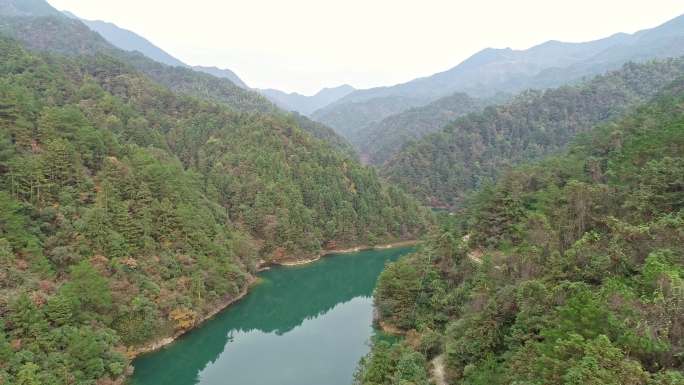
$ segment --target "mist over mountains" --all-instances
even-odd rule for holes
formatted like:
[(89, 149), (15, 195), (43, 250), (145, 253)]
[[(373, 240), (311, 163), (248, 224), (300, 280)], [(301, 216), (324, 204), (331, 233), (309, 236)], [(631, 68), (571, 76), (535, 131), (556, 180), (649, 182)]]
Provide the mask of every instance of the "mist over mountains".
[(329, 88), (324, 88), (314, 95), (310, 96), (303, 95), (295, 92), (289, 93), (273, 89), (261, 89), (258, 91), (283, 109), (295, 111), (299, 112), (305, 115), (310, 115), (315, 111), (328, 105), (346, 96), (355, 91), (353, 87), (345, 84), (341, 86)]
[[(356, 91), (313, 113), (313, 118), (331, 127), (352, 142), (371, 159), (386, 160), (390, 155), (376, 156), (368, 143), (377, 143), (377, 132), (387, 125), (384, 119), (405, 120), (394, 116), (410, 109), (414, 109), (414, 116), (422, 115), (434, 120), (428, 124), (420, 123), (425, 128), (418, 131), (413, 129), (418, 122), (407, 119), (403, 124), (403, 130), (414, 131), (416, 134), (404, 135), (405, 139), (392, 146), (396, 151), (406, 140), (420, 138), (423, 134), (438, 130), (446, 122), (437, 115), (428, 112), (435, 107), (426, 105), (458, 92), (465, 93), (471, 97), (505, 99), (505, 95), (511, 95), (526, 89), (544, 89), (578, 82), (588, 77), (619, 68), (625, 63), (631, 61), (638, 62), (684, 55), (684, 16), (679, 16), (657, 27), (630, 34), (618, 33), (606, 38), (582, 43), (570, 43), (551, 41), (523, 50), (485, 48), (449, 70), (402, 84)], [(435, 103), (444, 107), (449, 104), (449, 99)], [(427, 109), (425, 114), (418, 113), (424, 105)], [(389, 134), (388, 139), (397, 142), (397, 138)], [(459, 109), (456, 105), (450, 109)]]

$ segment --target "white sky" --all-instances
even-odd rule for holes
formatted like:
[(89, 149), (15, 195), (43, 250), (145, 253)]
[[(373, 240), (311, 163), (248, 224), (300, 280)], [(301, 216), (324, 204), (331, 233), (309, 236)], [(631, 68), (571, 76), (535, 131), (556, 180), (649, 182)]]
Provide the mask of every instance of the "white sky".
[(631, 32), (655, 26), (684, 13), (684, 2), (680, 0), (398, 0), (217, 0), (47, 0), (57, 9), (70, 11), (83, 18), (109, 21), (138, 33), (174, 56), (191, 65), (209, 65), (233, 69), (250, 87), (271, 88), (313, 94), (321, 88), (347, 83), (359, 88), (395, 84), (451, 68), (472, 54), (486, 47), (524, 49), (548, 40), (585, 41), (604, 37), (617, 32)]

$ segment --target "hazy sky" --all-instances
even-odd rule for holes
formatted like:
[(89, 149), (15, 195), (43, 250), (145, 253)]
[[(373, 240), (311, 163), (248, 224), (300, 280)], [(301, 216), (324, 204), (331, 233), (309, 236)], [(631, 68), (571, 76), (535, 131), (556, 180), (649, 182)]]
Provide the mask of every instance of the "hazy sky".
[(198, 0), (188, 1), (166, 0), (47, 0), (56, 8), (70, 11), (83, 18), (109, 21), (138, 33), (186, 63), (194, 65), (211, 65), (233, 69), (250, 87), (273, 88), (310, 94), (323, 87), (347, 83), (359, 88), (394, 84), (448, 69), (484, 47), (524, 49), (547, 40), (584, 41), (604, 37), (617, 32), (631, 32), (655, 26), (684, 13), (684, 1), (678, 0), (415, 0)]

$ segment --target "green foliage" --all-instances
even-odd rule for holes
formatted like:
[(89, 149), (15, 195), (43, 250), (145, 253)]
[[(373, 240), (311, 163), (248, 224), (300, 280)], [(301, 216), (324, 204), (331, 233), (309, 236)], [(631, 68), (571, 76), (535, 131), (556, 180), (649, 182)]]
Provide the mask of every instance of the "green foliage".
[[(469, 193), (484, 186), (491, 179), (499, 176), (512, 165), (540, 158), (560, 151), (566, 147), (576, 135), (587, 131), (597, 124), (608, 121), (623, 114), (632, 107), (649, 99), (684, 73), (684, 61), (679, 58), (657, 62), (650, 62), (641, 64), (627, 63), (622, 69), (595, 78), (575, 86), (568, 86), (542, 91), (526, 91), (505, 104), (487, 107), (481, 113), (473, 113), (455, 120), (440, 131), (408, 144), (382, 167), (381, 174), (429, 204), (438, 205), (462, 205)], [(595, 167), (593, 177), (600, 178), (595, 162), (587, 167)]]
[(390, 345), (388, 342), (382, 341), (376, 343), (372, 352), (361, 360), (359, 367), (355, 376), (354, 384), (383, 385), (425, 385), (429, 384), (426, 359), (422, 354), (413, 351), (408, 347), (402, 344), (394, 344)]
[(107, 312), (111, 307), (111, 303), (112, 299), (107, 280), (96, 271), (89, 262), (84, 261), (72, 267), (70, 273), (70, 281), (62, 286), (61, 294), (80, 307), (82, 311), (86, 311)]
[(409, 329), (415, 326), (416, 301), (421, 289), (422, 276), (421, 272), (417, 270), (415, 266), (405, 260), (403, 261), (390, 264), (383, 272), (379, 278), (379, 284), (378, 289), (375, 295), (376, 307), (383, 318), (390, 320), (392, 324), (405, 329)]
[[(684, 288), (684, 205), (682, 199), (682, 155), (684, 151), (684, 87), (680, 79), (665, 87), (657, 97), (617, 121), (597, 127), (577, 137), (566, 153), (537, 163), (515, 167), (474, 195), (455, 219), (448, 219), (419, 252), (388, 267), (378, 282), (376, 301), (383, 323), (408, 330), (408, 341), (439, 333), (442, 347), (429, 352), (428, 358), (443, 352), (450, 382), (469, 384), (658, 384), (681, 383), (684, 366), (684, 304), (682, 295)], [(432, 271), (430, 284), (418, 284), (417, 272)], [(388, 348), (375, 346), (370, 357), (378, 350), (381, 358)], [(424, 351), (420, 344), (412, 344), (414, 351)]]
[(570, 385), (591, 384), (645, 384), (649, 376), (641, 367), (639, 362), (625, 358), (622, 350), (612, 344), (608, 337), (600, 335), (592, 339), (586, 339), (576, 334), (571, 333), (561, 340), (555, 341), (548, 351), (544, 344), (531, 344), (522, 349), (510, 360), (509, 381), (522, 383), (541, 384), (561, 383)]
[(378, 122), (374, 122), (353, 137), (354, 143), (362, 154), (367, 155), (372, 163), (381, 165), (391, 158), (409, 142), (417, 140), (431, 133), (438, 131), (450, 122), (469, 113), (478, 112), (499, 99), (491, 98), (486, 100), (473, 98), (462, 92), (458, 92), (452, 95), (442, 98), (424, 106), (411, 108), (405, 111), (387, 117)]
[[(30, 53), (12, 40), (0, 37), (0, 325), (0, 357), (11, 351), (11, 360), (0, 362), (0, 379), (6, 383), (79, 384), (114, 381), (126, 373), (128, 359), (120, 354), (176, 332), (178, 312), (191, 315), (189, 324), (246, 290), (260, 261), (308, 257), (328, 247), (416, 238), (430, 225), (431, 215), (404, 193), (381, 182), (373, 170), (362, 166), (327, 128), (267, 108), (259, 114), (261, 99), (246, 91), (231, 91), (211, 77), (154, 65), (110, 51), (96, 37), (68, 35), (82, 27), (59, 19), (44, 26), (29, 18), (0, 25), (27, 40), (42, 44), (41, 35), (57, 46), (95, 54), (76, 58)], [(172, 90), (205, 96), (211, 100), (176, 94)], [(45, 28), (57, 28), (54, 36), (44, 36)]]

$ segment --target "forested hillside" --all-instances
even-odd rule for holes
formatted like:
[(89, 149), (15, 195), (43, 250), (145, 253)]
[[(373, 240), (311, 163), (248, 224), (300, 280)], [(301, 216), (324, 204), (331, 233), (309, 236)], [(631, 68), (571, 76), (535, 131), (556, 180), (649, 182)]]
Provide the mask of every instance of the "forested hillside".
[(192, 69), (209, 74), (216, 77), (220, 78), (224, 78), (229, 80), (236, 85), (244, 89), (250, 89), (234, 72), (229, 69), (223, 69), (211, 66), (212, 67), (202, 66), (193, 66)]
[(105, 54), (126, 62), (157, 82), (169, 88), (173, 91), (223, 102), (240, 111), (249, 111), (272, 112), (276, 110), (274, 105), (255, 92), (242, 89), (227, 79), (222, 79), (187, 68), (170, 66), (157, 62), (138, 53), (123, 51), (113, 46), (78, 20), (71, 19), (63, 15), (44, 17), (13, 17), (0, 14), (0, 33), (16, 38), (31, 49), (69, 55), (90, 55)]
[(410, 108), (416, 106), (421, 106), (428, 103), (427, 101), (418, 101), (412, 98), (400, 97), (388, 97), (373, 99), (362, 102), (355, 102), (345, 103), (341, 105), (333, 104), (318, 110), (312, 115), (313, 119), (326, 125), (333, 128), (340, 135), (350, 141), (356, 141), (356, 138), (362, 138), (365, 131), (371, 126), (392, 115), (397, 114)]
[(362, 155), (366, 156), (370, 163), (381, 165), (395, 154), (408, 142), (419, 139), (428, 134), (438, 131), (448, 123), (466, 114), (480, 111), (488, 104), (493, 104), (494, 99), (484, 100), (473, 98), (463, 93), (456, 93), (450, 96), (443, 98), (422, 107), (416, 107), (388, 117), (377, 123), (371, 125), (358, 134), (353, 140)]
[(351, 158), (357, 159), (358, 157), (356, 150), (354, 148), (349, 142), (338, 135), (330, 128), (322, 124), (312, 120), (303, 115), (302, 115), (297, 112), (292, 112), (288, 115), (300, 128), (308, 133), (315, 138), (326, 142), (337, 150), (347, 155)]
[(568, 153), (508, 171), (496, 184), (481, 190), (458, 217), (445, 216), (443, 228), (433, 234), (422, 250), (389, 266), (381, 277), (374, 297), (383, 324), (408, 332), (406, 339), (397, 343), (377, 342), (357, 373), (357, 384), (427, 384), (433, 357), (437, 373), (445, 372), (448, 383), (473, 385), (528, 384), (674, 385), (684, 383), (684, 158), (684, 81), (678, 80), (653, 101), (615, 123), (605, 124), (577, 138)]
[[(233, 79), (223, 70), (224, 76), (217, 76), (222, 70), (206, 68), (193, 69), (189, 67), (170, 66), (154, 60), (135, 52), (127, 52), (116, 48), (76, 18), (69, 18), (52, 8), (44, 0), (32, 0), (32, 4), (26, 4), (13, 0), (5, 0), (8, 14), (0, 7), (0, 31), (21, 41), (30, 49), (68, 55), (105, 55), (114, 57), (127, 64), (175, 92), (223, 103), (238, 111), (245, 112), (259, 112), (273, 114), (286, 114), (256, 92), (244, 89), (233, 81), (241, 81)], [(317, 137), (324, 137), (334, 146), (347, 152), (348, 144), (330, 129), (319, 123), (315, 123), (304, 117), (294, 116), (296, 120), (304, 124), (304, 129), (313, 128), (312, 134)], [(21, 6), (23, 11), (21, 18), (14, 15), (11, 10)]]
[(192, 326), (198, 318), (244, 290), (259, 260), (312, 256), (327, 246), (375, 242), (416, 236), (426, 228), (428, 214), (400, 190), (381, 184), (372, 169), (362, 167), (354, 159), (300, 129), (293, 118), (278, 114), (243, 114), (220, 103), (177, 94), (151, 80), (127, 64), (107, 55), (92, 55), (72, 58), (30, 53), (15, 42), (2, 37), (0, 44), (0, 375), (1, 383), (36, 384), (104, 383), (123, 374), (127, 366), (126, 347), (136, 346)]
[(131, 31), (119, 27), (113, 23), (97, 20), (88, 20), (82, 19), (71, 13), (65, 11), (64, 14), (69, 17), (80, 21), (90, 29), (97, 33), (107, 41), (114, 46), (125, 51), (136, 51), (155, 61), (171, 66), (178, 66), (187, 67), (187, 65), (155, 45), (143, 37)]
[(512, 164), (534, 159), (559, 151), (577, 134), (586, 131), (598, 123), (607, 121), (620, 115), (630, 107), (651, 97), (666, 85), (684, 73), (684, 59), (671, 59), (663, 61), (640, 64), (629, 63), (619, 70), (595, 78), (575, 86), (568, 86), (542, 91), (527, 91), (514, 98), (509, 103), (486, 108), (483, 112), (471, 114), (458, 119), (439, 132), (429, 135), (418, 141), (410, 143), (384, 165), (380, 172), (390, 180), (406, 189), (428, 204), (439, 206), (446, 205), (451, 206), (461, 203), (469, 191), (482, 186)]
[(235, 85), (244, 89), (250, 89), (234, 72), (228, 69), (222, 69), (211, 66), (189, 66), (153, 44), (143, 37), (131, 31), (122, 28), (112, 23), (98, 20), (87, 20), (79, 18), (77, 16), (65, 11), (64, 14), (85, 24), (88, 28), (97, 33), (108, 42), (119, 49), (126, 51), (136, 51), (157, 62), (168, 65), (168, 66), (190, 68), (196, 71), (206, 73), (219, 78), (224, 78), (229, 80)]

